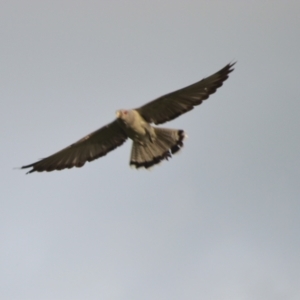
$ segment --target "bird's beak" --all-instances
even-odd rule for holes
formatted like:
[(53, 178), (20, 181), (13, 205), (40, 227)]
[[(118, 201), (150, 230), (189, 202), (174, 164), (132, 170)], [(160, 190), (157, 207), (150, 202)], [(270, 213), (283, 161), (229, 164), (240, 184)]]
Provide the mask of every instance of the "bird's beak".
[(116, 118), (120, 118), (120, 111), (116, 111)]

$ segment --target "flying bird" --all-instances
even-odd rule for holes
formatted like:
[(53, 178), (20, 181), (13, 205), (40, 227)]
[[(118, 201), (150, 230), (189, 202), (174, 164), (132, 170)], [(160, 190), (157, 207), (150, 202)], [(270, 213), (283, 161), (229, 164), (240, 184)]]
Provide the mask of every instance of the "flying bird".
[(183, 147), (183, 141), (186, 133), (182, 130), (162, 128), (150, 125), (153, 124), (158, 125), (174, 119), (179, 116), (191, 110), (196, 106), (199, 105), (218, 89), (228, 77), (233, 70), (234, 63), (230, 63), (216, 73), (193, 84), (160, 97), (138, 108), (130, 110), (123, 109), (116, 111), (116, 119), (112, 122), (97, 130), (89, 134), (78, 141), (58, 152), (34, 163), (20, 167), (23, 169), (31, 168), (28, 173), (36, 172), (59, 170), (75, 167), (82, 167), (87, 161), (89, 162), (105, 155), (109, 152), (120, 146), (129, 138), (133, 141), (130, 161), (130, 165), (136, 168), (149, 168), (169, 158)]

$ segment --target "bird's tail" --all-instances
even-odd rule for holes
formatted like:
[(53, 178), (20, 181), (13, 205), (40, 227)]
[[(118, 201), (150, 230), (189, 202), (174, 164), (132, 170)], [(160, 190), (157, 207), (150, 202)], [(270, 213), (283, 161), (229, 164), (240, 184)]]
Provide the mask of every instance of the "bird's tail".
[(133, 142), (131, 154), (130, 165), (136, 168), (143, 167), (147, 169), (157, 164), (163, 160), (171, 157), (171, 154), (173, 154), (180, 150), (183, 146), (183, 142), (185, 135), (184, 130), (179, 130), (160, 128), (154, 127), (155, 132), (156, 136), (154, 140), (143, 144), (137, 142)]

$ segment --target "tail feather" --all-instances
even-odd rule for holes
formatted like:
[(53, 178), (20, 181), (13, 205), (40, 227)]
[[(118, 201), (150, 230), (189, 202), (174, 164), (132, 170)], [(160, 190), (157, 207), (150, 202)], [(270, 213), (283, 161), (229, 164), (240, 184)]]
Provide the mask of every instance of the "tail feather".
[(131, 154), (130, 165), (139, 168), (143, 167), (147, 169), (159, 163), (163, 160), (168, 160), (172, 155), (180, 150), (183, 146), (183, 141), (185, 134), (183, 130), (179, 130), (159, 128), (154, 128), (156, 137), (152, 142), (150, 141), (144, 144), (141, 144), (137, 142), (133, 142)]

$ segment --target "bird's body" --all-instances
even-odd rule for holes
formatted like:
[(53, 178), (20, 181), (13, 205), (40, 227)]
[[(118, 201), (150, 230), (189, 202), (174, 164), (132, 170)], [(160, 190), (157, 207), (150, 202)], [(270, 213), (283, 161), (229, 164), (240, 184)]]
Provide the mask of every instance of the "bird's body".
[(116, 115), (119, 120), (120, 125), (126, 133), (129, 138), (136, 142), (143, 143), (150, 139), (150, 140), (155, 137), (155, 133), (153, 127), (142, 118), (136, 110), (119, 110)]
[(157, 125), (169, 121), (190, 110), (195, 106), (200, 104), (219, 88), (228, 77), (228, 74), (233, 71), (233, 63), (226, 66), (216, 73), (196, 83), (184, 88), (171, 93), (167, 94), (152, 101), (139, 108), (128, 110), (120, 110), (116, 112), (117, 117), (114, 121), (92, 133), (66, 148), (46, 158), (32, 164), (21, 167), (24, 168), (33, 168), (27, 173), (58, 170), (75, 167), (82, 167), (87, 161), (91, 161), (105, 155), (110, 151), (121, 145), (129, 138), (133, 141), (130, 164), (137, 168), (143, 167), (148, 168), (164, 160), (166, 160), (183, 147), (183, 141), (185, 134), (183, 130), (169, 129), (151, 126), (152, 122)]

